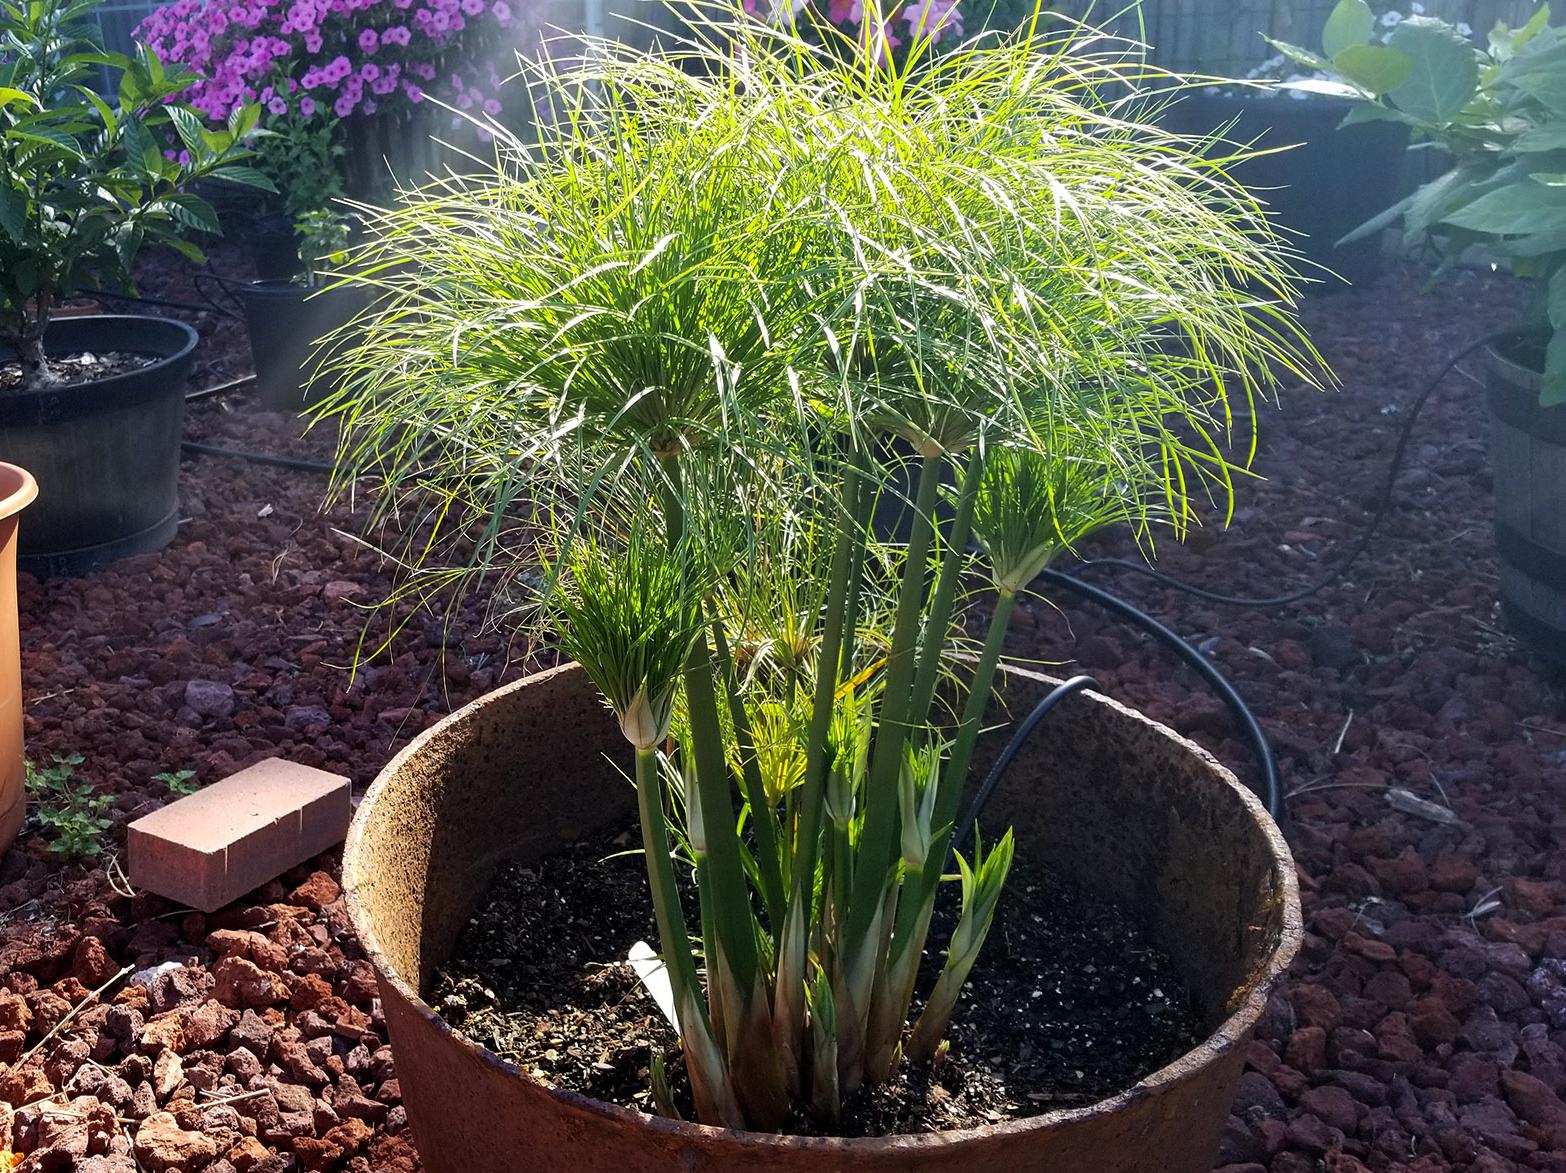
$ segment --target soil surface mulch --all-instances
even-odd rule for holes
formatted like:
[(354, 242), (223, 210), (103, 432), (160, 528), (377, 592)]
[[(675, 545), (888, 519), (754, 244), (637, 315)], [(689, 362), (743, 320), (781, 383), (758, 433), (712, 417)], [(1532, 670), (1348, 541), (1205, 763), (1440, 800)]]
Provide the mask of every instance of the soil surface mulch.
[[(149, 366), (156, 361), (155, 357), (143, 353), (118, 351), (96, 352), (82, 351), (49, 359), (48, 367), (49, 379), (41, 389), (57, 386), (65, 387), (84, 381), (102, 379), (126, 373)], [(0, 363), (0, 392), (12, 391), (22, 385), (24, 373), (19, 362)]]
[[(1191, 1049), (1204, 1035), (1173, 964), (1118, 908), (1087, 897), (1047, 870), (1020, 860), (1012, 874), (981, 959), (960, 1000), (947, 1036), (949, 1052), (934, 1064), (903, 1065), (890, 1081), (849, 1098), (832, 1132), (843, 1137), (974, 1127), (1089, 1102), (1114, 1094)], [(693, 1118), (677, 1038), (623, 959), (634, 941), (657, 941), (646, 878), (633, 829), (524, 866), (505, 868), (480, 902), (446, 967), (437, 975), (431, 1000), (444, 1017), (478, 1042), (557, 1087), (648, 1110), (651, 1056), (664, 1057), (677, 1107)], [(913, 1018), (934, 982), (957, 915), (957, 895), (948, 884), (937, 903)], [(802, 1116), (789, 1124), (790, 1133), (819, 1133), (823, 1124)]]
[[(1387, 523), (1365, 559), (1333, 587), (1280, 610), (1248, 610), (1210, 604), (1129, 576), (1111, 584), (1201, 646), (1250, 699), (1280, 755), (1308, 935), (1291, 981), (1265, 1013), (1222, 1143), (1224, 1173), (1501, 1173), (1566, 1169), (1566, 692), (1508, 637), (1495, 609), (1496, 571), (1479, 387), (1453, 376), (1420, 421)], [(59, 865), (32, 824), (0, 863), (0, 1104), (0, 1133), (39, 1170), (281, 1173), (302, 1168), (411, 1173), (417, 1168), (375, 994), (325, 857), (210, 918), (151, 897), (117, 893), (103, 866)], [(451, 614), (413, 611), (387, 650), (350, 675), (369, 603), (386, 595), (392, 569), (352, 538), (353, 516), (321, 513), (318, 475), (194, 455), (181, 466), (185, 521), (170, 548), (82, 579), (20, 584), (28, 751), (36, 760), (81, 753), (77, 776), (112, 797), (108, 850), (122, 850), (122, 823), (172, 797), (155, 773), (192, 769), (205, 784), (263, 756), (282, 754), (366, 781), (408, 738), (468, 699), (531, 668), (528, 650), (484, 629), (477, 603)], [(1509, 279), (1458, 271), (1426, 293), (1426, 272), (1409, 265), (1366, 288), (1312, 300), (1305, 317), (1344, 384), (1339, 392), (1286, 391), (1281, 409), (1262, 408), (1257, 480), (1242, 483), (1235, 521), (1159, 547), (1161, 567), (1192, 582), (1246, 595), (1273, 595), (1322, 575), (1365, 524), (1407, 405), (1453, 352), (1514, 320), (1522, 290)], [(1064, 596), (1019, 608), (1014, 653), (1093, 672), (1108, 692), (1196, 738), (1245, 775), (1249, 753), (1221, 706), (1158, 646)], [(187, 435), (222, 446), (322, 459), (331, 443), (234, 395), (192, 404)], [(195, 385), (214, 386), (248, 369), (242, 331), (208, 311), (186, 315), (202, 332)], [(187, 271), (159, 261), (142, 285), (152, 295), (200, 300)], [(1090, 553), (1124, 553), (1124, 544), (1106, 540)]]

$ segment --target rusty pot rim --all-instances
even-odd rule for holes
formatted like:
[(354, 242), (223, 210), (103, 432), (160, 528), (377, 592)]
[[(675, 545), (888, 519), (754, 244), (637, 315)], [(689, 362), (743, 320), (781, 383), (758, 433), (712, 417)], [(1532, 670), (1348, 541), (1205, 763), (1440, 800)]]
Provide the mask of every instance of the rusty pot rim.
[(22, 467), (0, 461), (0, 521), (10, 518), (25, 508), (37, 498), (38, 486), (32, 474)]
[[(1110, 1115), (1158, 1089), (1208, 1065), (1236, 1047), (1256, 1023), (1299, 948), (1303, 931), (1296, 874), (1284, 836), (1257, 797), (1207, 751), (1178, 733), (1103, 694), (1085, 689), (1082, 694), (1132, 720), (1146, 723), (1201, 760), (1232, 793), (1243, 817), (1248, 817), (1267, 842), (1273, 858), (1273, 874), (1280, 897), (1281, 933), (1264, 966), (1248, 980), (1228, 1017), (1197, 1046), (1119, 1093), (1082, 1107), (1059, 1109), (991, 1125), (929, 1133), (853, 1138), (784, 1135), (722, 1128), (657, 1116), (552, 1086), (484, 1048), (448, 1024), (388, 960), (359, 899), (356, 860), (368, 820), (389, 781), (436, 736), (466, 721), (484, 707), (549, 676), (582, 670), (572, 662), (529, 675), (475, 699), (417, 736), (382, 769), (359, 803), (344, 845), (342, 876), (346, 905), (361, 946), (382, 981), (390, 983), (420, 1017), (482, 1063), (543, 1090), (566, 1107), (609, 1121), (637, 1125), (674, 1138), (695, 1141), (738, 1140), (751, 1149), (828, 1150), (845, 1156), (956, 1145), (1053, 1128), (1075, 1121)], [(1002, 667), (1008, 675), (1054, 683), (1054, 678), (1021, 668)]]

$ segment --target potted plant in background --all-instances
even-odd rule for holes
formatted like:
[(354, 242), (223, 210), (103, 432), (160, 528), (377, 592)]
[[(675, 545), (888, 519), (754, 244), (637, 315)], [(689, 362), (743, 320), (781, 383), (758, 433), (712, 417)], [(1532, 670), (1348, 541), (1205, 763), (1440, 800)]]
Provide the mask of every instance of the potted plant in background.
[(246, 237), (256, 278), (260, 282), (290, 282), (304, 274), (298, 226), (328, 213), (344, 195), (340, 171), (343, 147), (338, 143), (337, 120), (319, 106), (308, 117), (274, 96), (270, 108), (263, 114), (265, 132), (255, 137), (256, 169), (267, 176), (277, 193), (266, 200), (264, 213), (252, 224)]
[[(297, 194), (307, 189), (300, 182), (290, 186), (288, 203), (295, 216), (290, 239), (301, 268), (291, 279), (258, 280), (236, 288), (248, 331), (259, 400), (269, 410), (301, 411), (329, 392), (332, 380), (319, 370), (332, 351), (319, 349), (318, 342), (348, 324), (365, 303), (359, 290), (347, 284), (329, 284), (322, 267), (343, 261), (349, 238), (348, 217), (332, 206), (305, 204)], [(327, 198), (335, 182), (315, 185), (308, 190)]]
[[(502, 69), (509, 71), (513, 54), (535, 42), (551, 11), (544, 3), (512, 6), (509, 0), (403, 0), (382, 4), (253, 0), (237, 10), (228, 0), (175, 0), (152, 11), (137, 29), (137, 39), (187, 72), (189, 85), (182, 97), (214, 124), (223, 124), (236, 104), (259, 102), (264, 108), (263, 124), (294, 144), (292, 159), (282, 144), (261, 148), (263, 166), (274, 165), (291, 227), (298, 220), (297, 207), (327, 206), (316, 190), (330, 178), (359, 199), (385, 195), (396, 181), (419, 177), (436, 159), (431, 133), (438, 128), (468, 127), (453, 111), (499, 114), (497, 94)], [(305, 190), (290, 194), (287, 183), (301, 182)]]
[[(1309, 261), (1358, 286), (1374, 279), (1382, 269), (1381, 240), (1375, 235), (1345, 241), (1352, 231), (1396, 199), (1402, 183), (1409, 128), (1394, 121), (1363, 118), (1335, 80), (1332, 62), (1341, 58), (1341, 67), (1381, 74), (1390, 85), (1413, 85), (1407, 77), (1385, 71), (1419, 34), (1420, 4), (1412, 3), (1413, 23), (1404, 29), (1405, 14), (1393, 8), (1376, 13), (1362, 4), (1351, 21), (1338, 13), (1323, 27), (1321, 53), (1292, 55), (1281, 50), (1249, 73), (1243, 83), (1215, 84), (1187, 90), (1167, 113), (1171, 124), (1186, 133), (1216, 133), (1223, 144), (1245, 144), (1254, 154), (1233, 168), (1234, 177), (1262, 195), (1280, 227), (1299, 235), (1298, 246)], [(1341, 285), (1329, 279), (1326, 290)]]
[[(1566, 666), (1566, 409), (1566, 33), (1551, 23), (1547, 4), (1520, 27), (1495, 26), (1484, 49), (1474, 47), (1462, 29), (1435, 19), (1405, 20), (1385, 47), (1364, 41), (1371, 17), (1362, 0), (1341, 0), (1331, 20), (1355, 38), (1330, 63), (1341, 91), (1357, 103), (1355, 120), (1375, 119), (1410, 127), (1418, 144), (1432, 143), (1452, 157), (1451, 169), (1385, 210), (1354, 234), (1363, 238), (1401, 220), (1408, 240), (1434, 243), (1450, 266), (1476, 245), (1532, 283), (1531, 310), (1515, 335), (1490, 346), (1487, 392), (1503, 607), (1514, 632), (1533, 652)], [(1327, 69), (1329, 65), (1290, 45), (1284, 50), (1295, 58)]]
[[(1227, 393), (1261, 394), (1277, 372), (1313, 369), (1291, 313), (1292, 280), (1257, 205), (1188, 140), (1128, 122), (1106, 94), (1136, 90), (1152, 73), (1039, 28), (934, 55), (919, 25), (901, 63), (887, 61), (875, 37), (840, 37), (830, 51), (738, 15), (707, 15), (688, 44), (661, 52), (595, 44), (579, 69), (529, 68), (530, 99), (559, 113), (535, 145), (500, 136), (493, 167), (406, 193), (398, 208), (372, 213), (354, 265), (379, 298), (340, 369), (341, 483), (380, 483), (378, 521), (406, 526), (399, 561), (441, 587), (488, 569), (507, 584), (496, 605), (578, 661), (483, 699), (417, 740), (384, 771), (360, 808), (343, 863), (350, 908), (380, 981), (411, 1128), (430, 1170), (898, 1169), (1207, 1170), (1252, 1024), (1294, 946), (1297, 916), (1286, 849), (1256, 803), (1199, 750), (1101, 698), (1046, 736), (983, 841), (956, 830), (991, 696), (1030, 705), (1047, 682), (999, 667), (1011, 609), (1042, 567), (1102, 524), (1186, 526), (1198, 494), (1229, 494), (1221, 437)], [(1018, 859), (1037, 853), (1092, 890), (1127, 903), (1178, 963), (1201, 1021), (1190, 1055), (1164, 1054), (1101, 1103), (942, 1134), (832, 1139), (848, 1118), (930, 1062), (970, 1062), (941, 1044), (999, 905), (1015, 847), (1000, 818), (1015, 819)], [(682, 1045), (647, 1057), (655, 1117), (535, 1078), (451, 1031), (423, 999), (502, 861), (546, 866), (565, 841), (638, 821), (667, 1003)], [(915, 487), (907, 542), (886, 542), (868, 522), (911, 462)], [(963, 878), (948, 930), (931, 930), (953, 849)], [(571, 995), (527, 986), (527, 955), (556, 941), (509, 950), (529, 1001)], [(920, 985), (921, 960), (941, 943), (946, 954)]]
[[(240, 105), (222, 128), (206, 129), (194, 112), (170, 101), (188, 82), (146, 50), (133, 58), (100, 52), (83, 30), (91, 5), (44, 2), (0, 5), (0, 33), (8, 47), (0, 66), (0, 411), (0, 454), (32, 471), (44, 487), (20, 541), (20, 562), (30, 571), (77, 573), (122, 555), (160, 548), (173, 534), (177, 519), (177, 476), (185, 381), (198, 336), (182, 322), (150, 317), (93, 316), (53, 321), (53, 307), (83, 287), (127, 285), (140, 247), (159, 242), (197, 259), (201, 254), (182, 234), (219, 227), (208, 203), (183, 189), (204, 177), (249, 185), (266, 182), (242, 163), (257, 111)], [(112, 102), (87, 89), (86, 81), (102, 65), (120, 73)]]

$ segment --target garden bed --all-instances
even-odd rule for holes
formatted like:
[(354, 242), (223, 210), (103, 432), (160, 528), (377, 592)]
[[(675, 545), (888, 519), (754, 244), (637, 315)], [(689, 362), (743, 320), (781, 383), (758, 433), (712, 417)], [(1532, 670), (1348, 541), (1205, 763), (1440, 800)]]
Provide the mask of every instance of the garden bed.
[[(1222, 1148), (1231, 1173), (1398, 1172), (1566, 1170), (1566, 815), (1566, 705), (1561, 686), (1524, 660), (1494, 612), (1495, 570), (1479, 389), (1454, 376), (1426, 411), (1381, 538), (1341, 583), (1279, 611), (1218, 607), (1128, 576), (1110, 584), (1204, 647), (1257, 710), (1281, 759), (1309, 930), (1293, 984), (1265, 1016)], [(93, 1173), (132, 1173), (120, 1150), (185, 1152), (171, 1168), (270, 1173), (295, 1166), (396, 1172), (416, 1168), (374, 994), (325, 858), (212, 918), (117, 892), (102, 868), (60, 868), (29, 833), (0, 864), (0, 990), (0, 1102), (48, 1101), (12, 1127), (25, 1146), (104, 1156)], [(36, 761), (80, 753), (76, 775), (113, 795), (109, 849), (123, 845), (121, 825), (171, 796), (156, 775), (192, 769), (201, 784), (275, 753), (366, 782), (407, 739), (461, 703), (536, 666), (528, 651), (483, 628), (477, 603), (448, 616), (414, 614), (383, 655), (352, 677), (345, 671), (392, 569), (353, 538), (351, 516), (319, 513), (321, 475), (202, 455), (185, 458), (182, 525), (173, 546), (84, 579), (21, 583), (29, 752)], [(1409, 266), (1366, 289), (1314, 300), (1304, 316), (1344, 385), (1340, 393), (1290, 392), (1281, 411), (1262, 408), (1261, 481), (1243, 485), (1233, 528), (1161, 545), (1161, 568), (1217, 591), (1273, 595), (1322, 575), (1365, 523), (1406, 405), (1452, 352), (1511, 321), (1520, 295), (1509, 280), (1460, 271), (1424, 295), (1425, 272)], [(1073, 657), (1113, 695), (1205, 743), (1245, 776), (1251, 762), (1224, 709), (1158, 646), (1064, 597), (1019, 608), (1012, 651), (1053, 661)], [(250, 412), (242, 393), (192, 403), (186, 435), (206, 444), (321, 460), (331, 447), (289, 418)], [(202, 314), (198, 387), (233, 378), (249, 361), (232, 323)], [(83, 997), (128, 964), (142, 970), (172, 960), (188, 967), (107, 990), (112, 1010)], [(83, 999), (89, 1006), (20, 1069), (6, 1068)], [(165, 266), (146, 290), (193, 300), (187, 275)], [(33, 1158), (28, 1170), (70, 1167), (64, 1157)]]

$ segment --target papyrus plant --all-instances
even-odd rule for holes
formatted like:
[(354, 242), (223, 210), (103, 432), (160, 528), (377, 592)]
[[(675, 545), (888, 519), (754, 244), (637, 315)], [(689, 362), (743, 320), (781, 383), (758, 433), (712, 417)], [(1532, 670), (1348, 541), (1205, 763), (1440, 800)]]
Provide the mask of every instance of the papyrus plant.
[[(1040, 569), (1105, 523), (1184, 528), (1200, 503), (1229, 501), (1228, 403), (1313, 364), (1290, 313), (1292, 280), (1258, 206), (1203, 159), (1202, 145), (1131, 121), (1141, 88), (1166, 84), (1126, 55), (1092, 56), (1078, 30), (1025, 32), (891, 67), (853, 40), (821, 53), (807, 39), (718, 12), (686, 43), (656, 54), (595, 45), (579, 69), (531, 66), (525, 77), (541, 120), (537, 144), (499, 136), (492, 165), (409, 193), (401, 208), (367, 212), (372, 238), (356, 262), (382, 295), (344, 369), (342, 481), (378, 483), (378, 520), (409, 535), (401, 557), (434, 590), (479, 570), (499, 572), (494, 597), (585, 666), (634, 749), (646, 864), (698, 1118), (709, 1123), (775, 1130), (801, 1110), (830, 1120), (857, 1088), (935, 1050), (991, 923), (1012, 857), (1011, 835), (949, 843), (1013, 605)], [(960, 917), (935, 985), (910, 1030), (934, 903), (959, 848)], [(677, 875), (694, 866), (696, 906), (683, 906)], [(903, 532), (881, 523), (900, 505), (912, 519)]]

